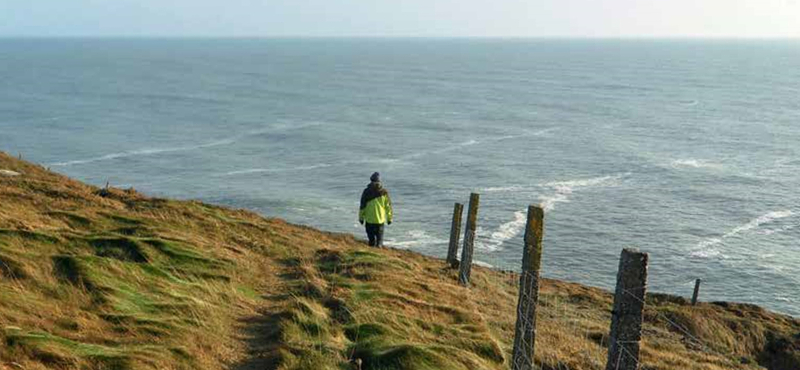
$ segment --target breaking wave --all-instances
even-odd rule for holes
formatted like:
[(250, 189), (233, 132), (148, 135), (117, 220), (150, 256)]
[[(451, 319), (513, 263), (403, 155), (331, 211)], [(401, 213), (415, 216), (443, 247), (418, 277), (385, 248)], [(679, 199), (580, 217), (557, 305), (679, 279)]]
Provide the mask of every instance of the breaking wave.
[(700, 160), (692, 159), (682, 159), (680, 160), (676, 160), (671, 163), (671, 166), (674, 168), (684, 167), (699, 168), (717, 168), (721, 165), (705, 162)]
[(759, 230), (758, 233), (762, 235), (770, 235), (779, 233), (791, 230), (796, 228), (800, 225), (796, 224), (791, 224), (793, 225), (788, 225), (774, 229), (769, 229)]
[(500, 136), (487, 139), (486, 141), (495, 142), (514, 139), (519, 138), (537, 136), (542, 136), (546, 135), (551, 132), (557, 130), (556, 126), (551, 128), (543, 129), (535, 131), (527, 131), (521, 134)]
[(694, 251), (690, 253), (691, 257), (703, 258), (718, 257), (718, 256), (725, 257), (722, 253), (716, 246), (723, 244), (725, 240), (745, 232), (758, 229), (762, 225), (767, 224), (779, 219), (793, 216), (794, 212), (790, 210), (783, 210), (781, 211), (773, 211), (758, 217), (745, 224), (741, 225), (718, 237), (709, 238), (698, 243)]
[(501, 224), (499, 227), (489, 234), (484, 234), (483, 230), (477, 235), (477, 247), (490, 252), (498, 250), (506, 241), (518, 235), (524, 228), (527, 221), (525, 213), (522, 211), (518, 211), (514, 213), (514, 219), (508, 222)]
[(460, 149), (461, 148), (474, 145), (479, 143), (479, 141), (473, 139), (471, 140), (465, 141), (457, 144), (440, 149), (428, 151), (424, 151), (416, 153), (410, 154), (400, 158), (404, 160), (412, 159), (434, 154), (440, 154)]
[(491, 268), (495, 267), (493, 265), (483, 261), (473, 259), (473, 264), (483, 267), (487, 268)]
[(222, 140), (207, 143), (198, 145), (178, 147), (141, 149), (137, 150), (114, 153), (92, 158), (62, 162), (51, 163), (50, 166), (68, 166), (84, 164), (115, 159), (131, 157), (153, 155), (165, 153), (179, 152), (188, 151), (225, 145), (229, 145), (235, 142), (237, 138), (230, 138)]
[(556, 193), (546, 196), (540, 196), (541, 204), (542, 208), (546, 211), (554, 210), (557, 203), (569, 202), (569, 196), (575, 191), (583, 188), (587, 188), (603, 186), (613, 186), (621, 179), (630, 173), (620, 175), (608, 176), (568, 181), (552, 182), (544, 184), (541, 186), (554, 189)]
[(504, 192), (517, 191), (524, 190), (525, 188), (521, 186), (505, 186), (503, 187), (489, 187), (480, 189), (480, 192), (490, 193), (497, 192)]
[(387, 239), (385, 243), (390, 246), (401, 249), (405, 249), (447, 244), (450, 240), (434, 237), (422, 230), (411, 230), (406, 233), (406, 236), (403, 241), (398, 241), (395, 239)]
[(78, 165), (130, 157), (154, 155), (167, 153), (182, 152), (233, 144), (238, 141), (248, 137), (254, 136), (276, 131), (295, 130), (322, 125), (324, 123), (318, 122), (311, 122), (292, 126), (285, 126), (274, 128), (265, 128), (249, 131), (245, 133), (219, 140), (196, 145), (162, 148), (147, 148), (108, 154), (96, 157), (62, 162), (51, 163), (50, 166), (57, 166), (55, 167)]
[(321, 163), (319, 164), (309, 165), (293, 167), (289, 168), (257, 168), (242, 170), (228, 172), (223, 175), (227, 176), (231, 176), (251, 174), (258, 173), (273, 173), (295, 171), (309, 170), (330, 167), (334, 164)]
[[(431, 155), (441, 154), (457, 150), (466, 147), (479, 144), (483, 141), (471, 139), (453, 145), (438, 149), (432, 150), (422, 151), (395, 158), (386, 158), (352, 161), (343, 161), (335, 163), (324, 163), (286, 168), (256, 168), (232, 171), (222, 174), (224, 176), (230, 176), (243, 175), (257, 173), (268, 173), (310, 170), (329, 167), (349, 165), (363, 163), (377, 163), (386, 164), (407, 161)], [(528, 132), (523, 134), (506, 136), (502, 136), (486, 139), (485, 142), (492, 142), (528, 136), (535, 136), (542, 135), (554, 130), (556, 128), (550, 128), (537, 131)], [(262, 133), (269, 130), (263, 130), (259, 132)], [(314, 125), (310, 124), (306, 127)]]
[(742, 232), (758, 228), (760, 225), (771, 222), (775, 220), (792, 216), (794, 213), (788, 209), (783, 211), (776, 211), (768, 213), (757, 218), (751, 221), (744, 225), (737, 227), (723, 237), (728, 237), (733, 236)]

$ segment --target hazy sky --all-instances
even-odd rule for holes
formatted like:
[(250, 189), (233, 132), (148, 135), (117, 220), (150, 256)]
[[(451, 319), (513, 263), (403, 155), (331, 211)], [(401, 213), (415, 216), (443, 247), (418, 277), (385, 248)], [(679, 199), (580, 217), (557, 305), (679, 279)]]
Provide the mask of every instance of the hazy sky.
[(800, 0), (392, 0), (229, 0), (223, 1), (201, 0), (0, 0), (0, 36), (342, 36), (575, 36), (628, 37), (668, 36), (729, 37), (800, 37)]

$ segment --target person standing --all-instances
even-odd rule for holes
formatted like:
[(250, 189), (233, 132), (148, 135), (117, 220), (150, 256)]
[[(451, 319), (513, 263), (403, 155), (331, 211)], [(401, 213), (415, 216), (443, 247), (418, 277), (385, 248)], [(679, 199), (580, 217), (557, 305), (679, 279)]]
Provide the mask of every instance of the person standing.
[(383, 247), (384, 224), (392, 225), (393, 212), (390, 198), (387, 190), (382, 186), (379, 172), (374, 172), (370, 178), (370, 183), (362, 193), (360, 204), (359, 217), (359, 223), (365, 226), (370, 246)]

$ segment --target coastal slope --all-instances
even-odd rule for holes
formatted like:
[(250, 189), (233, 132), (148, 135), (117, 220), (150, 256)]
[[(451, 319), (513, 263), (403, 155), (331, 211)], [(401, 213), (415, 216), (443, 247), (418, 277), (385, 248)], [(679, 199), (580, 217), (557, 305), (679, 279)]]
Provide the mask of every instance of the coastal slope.
[[(188, 201), (152, 198), (130, 189), (103, 189), (84, 184), (0, 152), (0, 369), (358, 369), (507, 369), (513, 340), (518, 275), (475, 266), (471, 288), (458, 286), (455, 272), (441, 260), (402, 250), (370, 248), (349, 235), (329, 233), (240, 210)], [(800, 321), (753, 305), (719, 302), (691, 306), (684, 298), (651, 293), (647, 298), (641, 368), (651, 370), (684, 369), (800, 369)], [(537, 325), (536, 360), (545, 369), (604, 369), (612, 296), (603, 290), (561, 281), (544, 280)]]

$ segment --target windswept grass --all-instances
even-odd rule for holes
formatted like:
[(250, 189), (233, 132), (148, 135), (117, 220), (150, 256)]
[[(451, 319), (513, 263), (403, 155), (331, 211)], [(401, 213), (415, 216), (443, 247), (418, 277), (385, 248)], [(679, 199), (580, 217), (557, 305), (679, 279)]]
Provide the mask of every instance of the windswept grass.
[[(0, 168), (22, 173), (0, 179), (0, 369), (332, 369), (393, 370), (430, 369), (508, 369), (513, 337), (518, 275), (475, 267), (470, 289), (457, 285), (456, 271), (446, 268), (444, 261), (403, 251), (368, 248), (350, 236), (327, 233), (242, 211), (193, 202), (149, 198), (131, 189), (102, 191), (0, 153)], [(684, 299), (652, 293), (648, 298), (642, 355), (643, 370), (800, 369), (800, 321), (748, 305), (723, 303), (688, 305)], [(544, 369), (604, 370), (612, 298), (608, 292), (571, 283), (544, 280), (539, 305), (536, 362)]]

